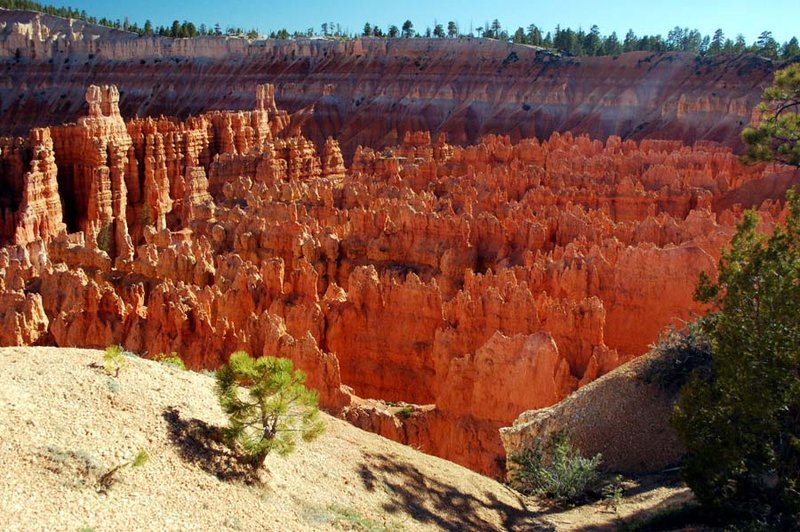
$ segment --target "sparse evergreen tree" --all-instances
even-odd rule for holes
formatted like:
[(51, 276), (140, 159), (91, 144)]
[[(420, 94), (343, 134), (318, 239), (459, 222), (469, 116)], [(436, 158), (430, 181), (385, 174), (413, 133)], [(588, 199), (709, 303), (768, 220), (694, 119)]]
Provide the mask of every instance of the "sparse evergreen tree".
[(184, 21), (184, 36), (186, 37), (193, 38), (197, 36), (197, 30), (194, 24), (193, 23)]
[(491, 30), (493, 39), (494, 38), (500, 38), (501, 30), (501, 25), (498, 19), (494, 19), (491, 24)]
[(707, 35), (702, 37), (701, 43), (699, 49), (699, 53), (701, 54), (705, 54), (707, 53), (710, 46), (710, 37)]
[[(305, 388), (305, 375), (294, 368), (290, 359), (266, 357), (254, 359), (242, 351), (232, 354), (229, 362), (216, 371), (216, 391), (222, 409), (228, 417), (229, 423), (225, 433), (228, 440), (242, 455), (244, 462), (257, 470), (271, 451), (285, 456), (294, 450), (298, 435), (305, 441), (312, 441), (324, 431), (324, 426), (319, 417), (317, 393)], [(243, 391), (240, 386), (247, 386)]]
[(362, 34), (363, 36), (368, 37), (373, 35), (373, 30), (371, 25), (368, 21), (364, 26)]
[(454, 38), (458, 36), (458, 28), (455, 22), (453, 21), (449, 21), (447, 27), (447, 34), (449, 38)]
[(701, 48), (703, 39), (702, 35), (698, 30), (694, 29), (689, 31), (685, 33), (684, 41), (682, 43), (682, 51), (698, 54), (703, 50)]
[(568, 44), (564, 38), (560, 25), (557, 25), (553, 33), (553, 47), (563, 50)]
[(761, 114), (760, 123), (754, 128), (746, 128), (741, 135), (748, 149), (744, 158), (745, 162), (768, 161), (776, 161), (793, 166), (800, 167), (800, 63), (797, 63), (775, 73), (773, 85), (764, 92), (758, 109)]
[(778, 55), (778, 43), (773, 37), (771, 31), (765, 31), (760, 34), (756, 43), (758, 53), (763, 56), (772, 59), (777, 59)]
[(590, 28), (590, 32), (582, 39), (583, 43), (583, 52), (587, 55), (601, 55), (601, 41), (599, 28), (596, 24)]
[(794, 57), (800, 55), (800, 46), (797, 37), (792, 37), (788, 42), (784, 44), (782, 48), (781, 55), (782, 59), (786, 60)]
[(734, 53), (741, 53), (745, 52), (747, 47), (746, 42), (744, 37), (741, 33), (736, 36), (734, 44)]
[(528, 25), (528, 30), (527, 34), (528, 38), (528, 43), (537, 46), (543, 46), (543, 41), (541, 31), (535, 24)]
[(722, 53), (725, 40), (723, 31), (721, 29), (717, 29), (714, 34), (709, 45), (708, 51), (709, 55), (717, 55)]
[(434, 28), (433, 33), (434, 37), (439, 38), (445, 38), (446, 35), (442, 24), (436, 24)]
[(638, 46), (638, 39), (632, 29), (629, 29), (627, 33), (623, 42), (623, 51), (628, 52), (636, 50)]
[(414, 25), (410, 20), (406, 20), (402, 26), (402, 34), (403, 38), (410, 38), (414, 36)]
[(676, 25), (673, 29), (668, 32), (667, 36), (666, 43), (667, 50), (672, 51), (676, 51), (681, 50), (683, 44), (684, 38), (684, 30)]
[(388, 29), (388, 37), (391, 38), (397, 38), (399, 34), (400, 31), (398, 27), (394, 25), (390, 25)]
[(734, 41), (729, 38), (726, 38), (724, 43), (722, 47), (722, 53), (725, 54), (730, 54), (734, 53)]
[(619, 55), (622, 51), (622, 47), (617, 36), (616, 32), (612, 32), (605, 40), (603, 46), (603, 50), (605, 54), (612, 55)]

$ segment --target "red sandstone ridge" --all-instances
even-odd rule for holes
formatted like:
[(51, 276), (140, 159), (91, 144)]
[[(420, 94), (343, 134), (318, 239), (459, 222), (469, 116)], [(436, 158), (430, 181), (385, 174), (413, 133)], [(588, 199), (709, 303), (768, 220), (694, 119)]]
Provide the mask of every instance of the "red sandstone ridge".
[(445, 136), (421, 132), (407, 133), (398, 145), (384, 149), (358, 148), (348, 169), (334, 137), (316, 145), (297, 132), (308, 111), (292, 114), (277, 109), (271, 84), (257, 87), (254, 110), (201, 113), (185, 121), (165, 118), (124, 119), (118, 108), (122, 93), (112, 86), (92, 86), (84, 93), (88, 112), (74, 124), (35, 129), (25, 137), (0, 139), (0, 204), (3, 218), (0, 257), (0, 343), (100, 347), (115, 343), (147, 356), (176, 351), (191, 368), (215, 368), (236, 349), (291, 358), (320, 393), (323, 405), (361, 426), (488, 474), (500, 473), (504, 454), (498, 432), (525, 410), (550, 405), (647, 349), (662, 328), (699, 310), (690, 297), (700, 271), (713, 274), (721, 249), (733, 233), (743, 203), (759, 202), (766, 225), (781, 215), (780, 198), (789, 182), (777, 166), (742, 167), (728, 148), (706, 142), (688, 146), (676, 141), (606, 139), (555, 133), (546, 141), (490, 135), (467, 147), (449, 145)]
[(626, 53), (616, 57), (560, 57), (532, 47), (481, 39), (360, 39), (348, 42), (322, 40), (258, 41), (230, 38), (171, 39), (154, 36), (147, 37), (32, 12), (0, 10), (0, 68), (5, 68), (0, 87), (0, 135), (24, 135), (33, 127), (51, 125), (54, 115), (67, 122), (84, 114), (83, 97), (86, 81), (121, 86), (120, 106), (124, 116), (177, 116), (183, 119), (213, 109), (253, 108), (256, 85), (270, 82), (281, 107), (292, 112), (307, 110), (302, 119), (305, 135), (320, 146), (329, 135), (337, 139), (348, 162), (359, 144), (380, 148), (401, 143), (406, 132), (421, 130), (446, 133), (451, 144), (475, 144), (484, 134), (508, 134), (513, 141), (534, 137), (545, 140), (554, 132), (584, 133), (603, 139), (613, 134), (627, 139), (666, 138), (686, 141), (711, 140), (734, 146), (775, 66), (769, 61), (751, 56), (702, 58), (687, 54)]

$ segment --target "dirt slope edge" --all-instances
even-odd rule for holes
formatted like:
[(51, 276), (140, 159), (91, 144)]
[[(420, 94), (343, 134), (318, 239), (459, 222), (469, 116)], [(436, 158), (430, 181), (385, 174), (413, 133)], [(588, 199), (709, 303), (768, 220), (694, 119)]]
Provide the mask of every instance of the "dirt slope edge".
[[(325, 415), (327, 434), (286, 458), (268, 457), (269, 475), (264, 485), (247, 485), (239, 481), (221, 481), (214, 473), (226, 459), (221, 449), (196, 444), (205, 429), (225, 423), (213, 392), (213, 378), (134, 357), (115, 379), (101, 368), (102, 352), (82, 349), (14, 347), (0, 349), (0, 504), (0, 521), (4, 530), (264, 530), (539, 530), (612, 529), (619, 519), (653, 509), (682, 497), (686, 488), (655, 486), (624, 500), (615, 512), (602, 502), (562, 513), (542, 507), (530, 499), (523, 499), (498, 482), (451, 463), (360, 430), (340, 420)], [(97, 493), (96, 476), (132, 458), (140, 449), (146, 449), (151, 459), (140, 469), (125, 468), (106, 494)]]

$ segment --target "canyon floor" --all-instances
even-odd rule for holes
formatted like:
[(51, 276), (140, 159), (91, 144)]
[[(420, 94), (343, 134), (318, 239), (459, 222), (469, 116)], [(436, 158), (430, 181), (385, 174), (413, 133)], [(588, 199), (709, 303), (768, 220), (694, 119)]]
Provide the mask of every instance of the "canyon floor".
[[(132, 357), (116, 379), (102, 370), (102, 351), (35, 347), (0, 348), (0, 402), (6, 406), (0, 411), (0, 460), (5, 464), (0, 479), (0, 514), (5, 530), (186, 530), (190, 529), (277, 530), (347, 529), (358, 530), (540, 530), (613, 530), (619, 523), (686, 502), (691, 496), (679, 483), (650, 478), (630, 482), (616, 510), (606, 501), (559, 512), (532, 498), (524, 498), (502, 484), (464, 468), (356, 428), (336, 418), (325, 416), (326, 434), (286, 458), (268, 457), (268, 472), (262, 482), (248, 485), (226, 466), (224, 449), (206, 445), (201, 436), (204, 428), (224, 425), (224, 417), (216, 402), (211, 376)], [(123, 468), (106, 494), (97, 491), (97, 478), (111, 468), (130, 459), (143, 448), (151, 458), (140, 468)]]

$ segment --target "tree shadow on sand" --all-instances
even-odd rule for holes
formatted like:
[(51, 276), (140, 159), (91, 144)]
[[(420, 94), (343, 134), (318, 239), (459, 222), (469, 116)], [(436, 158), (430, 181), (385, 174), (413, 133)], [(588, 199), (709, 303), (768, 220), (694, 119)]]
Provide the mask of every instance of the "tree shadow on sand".
[(169, 439), (176, 446), (182, 459), (188, 463), (196, 465), (205, 471), (224, 481), (240, 481), (250, 485), (258, 480), (251, 467), (242, 463), (238, 456), (227, 446), (221, 429), (196, 418), (187, 419), (183, 418), (175, 407), (169, 407), (161, 414), (168, 425)]
[(390, 496), (390, 500), (382, 507), (387, 513), (399, 516), (407, 516), (419, 523), (446, 530), (497, 530), (497, 522), (501, 522), (501, 530), (554, 530), (553, 525), (541, 519), (543, 513), (529, 510), (521, 497), (509, 491), (509, 495), (517, 498), (518, 504), (512, 505), (498, 499), (495, 494), (487, 492), (480, 496), (462, 492), (456, 487), (425, 475), (412, 464), (404, 461), (399, 456), (390, 456), (378, 453), (364, 453), (365, 461), (357, 467), (364, 486), (368, 491), (383, 490)]
[[(627, 530), (636, 530), (652, 532), (691, 529), (721, 529), (725, 523), (718, 522), (696, 502), (689, 491), (681, 491), (670, 496), (656, 504), (643, 508), (632, 514), (618, 520), (618, 529)], [(597, 526), (588, 525), (575, 530), (582, 532), (602, 532), (609, 529)]]

